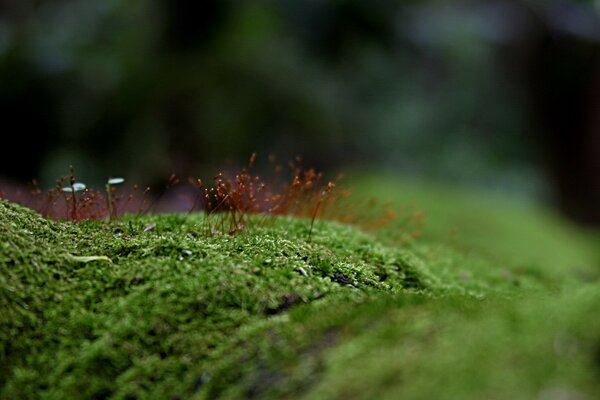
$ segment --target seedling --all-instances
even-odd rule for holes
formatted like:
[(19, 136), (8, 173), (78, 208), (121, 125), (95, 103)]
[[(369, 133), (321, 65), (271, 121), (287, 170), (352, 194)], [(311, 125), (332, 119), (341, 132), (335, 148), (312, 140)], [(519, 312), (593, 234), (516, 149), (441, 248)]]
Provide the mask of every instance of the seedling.
[(86, 189), (86, 184), (79, 182), (73, 182), (68, 186), (62, 188), (62, 192), (71, 193), (72, 204), (71, 207), (71, 217), (72, 221), (77, 220), (77, 197), (76, 192), (82, 191)]
[(107, 203), (108, 215), (109, 220), (111, 220), (113, 216), (115, 207), (113, 198), (112, 194), (113, 190), (113, 186), (119, 185), (125, 182), (124, 178), (117, 177), (115, 178), (109, 178), (106, 184)]
[[(71, 217), (72, 221), (77, 221), (77, 197), (76, 192), (82, 191), (86, 189), (86, 185), (80, 182), (76, 182), (74, 176), (74, 171), (73, 166), (70, 166), (69, 186), (63, 187), (62, 191), (66, 193), (71, 193), (72, 205), (71, 213)], [(66, 202), (66, 196), (65, 199)]]

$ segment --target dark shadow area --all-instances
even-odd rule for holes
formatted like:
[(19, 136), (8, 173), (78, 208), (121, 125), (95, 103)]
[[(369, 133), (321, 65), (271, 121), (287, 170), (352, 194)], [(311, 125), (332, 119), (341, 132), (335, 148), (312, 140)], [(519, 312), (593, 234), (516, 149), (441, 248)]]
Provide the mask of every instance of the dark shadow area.
[(600, 9), (597, 1), (552, 0), (543, 2), (523, 0), (469, 1), (299, 1), (291, 0), (174, 2), (165, 0), (115, 1), (111, 2), (6, 0), (0, 4), (0, 114), (5, 152), (0, 161), (0, 179), (21, 184), (36, 177), (48, 188), (73, 165), (86, 182), (104, 182), (107, 176), (125, 176), (131, 181), (152, 184), (163, 181), (172, 173), (195, 176), (213, 171), (227, 159), (242, 163), (255, 151), (265, 159), (270, 152), (285, 160), (301, 153), (309, 164), (325, 170), (382, 170), (401, 175), (502, 192), (553, 203), (570, 217), (584, 224), (600, 224)]

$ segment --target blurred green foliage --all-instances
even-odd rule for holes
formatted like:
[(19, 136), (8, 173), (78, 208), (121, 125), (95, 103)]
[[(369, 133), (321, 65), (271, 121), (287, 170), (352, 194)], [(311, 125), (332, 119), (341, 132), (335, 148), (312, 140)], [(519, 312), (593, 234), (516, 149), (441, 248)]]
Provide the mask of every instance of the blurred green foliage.
[(149, 182), (172, 172), (195, 173), (228, 157), (243, 161), (252, 151), (273, 152), (286, 156), (300, 153), (322, 168), (346, 163), (371, 163), (412, 174), (517, 189), (530, 193), (539, 192), (540, 183), (524, 133), (527, 129), (520, 93), (502, 72), (501, 51), (519, 30), (501, 18), (511, 11), (474, 2), (414, 1), (213, 1), (185, 4), (160, 0), (112, 1), (68, 0), (51, 2), (10, 1), (0, 22), (0, 104), (5, 109), (4, 123), (17, 134), (37, 140), (21, 139), (31, 150), (31, 159), (4, 165), (2, 173), (26, 179), (36, 175), (49, 184), (71, 164), (89, 181), (101, 181), (113, 173)]

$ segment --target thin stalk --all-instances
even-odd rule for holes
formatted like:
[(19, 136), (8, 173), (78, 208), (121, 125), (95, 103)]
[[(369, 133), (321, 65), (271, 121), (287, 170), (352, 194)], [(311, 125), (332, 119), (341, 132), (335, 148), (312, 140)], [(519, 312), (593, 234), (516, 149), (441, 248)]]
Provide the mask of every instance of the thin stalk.
[(310, 243), (314, 223), (320, 206), (322, 201), (322, 199), (319, 199), (313, 211), (312, 216), (311, 223), (308, 236), (308, 240)]
[(113, 207), (112, 190), (111, 186), (108, 182), (106, 185), (107, 200), (107, 204), (108, 216), (109, 221), (112, 220), (113, 212)]
[(74, 171), (73, 166), (70, 166), (70, 173), (69, 182), (71, 190), (72, 200), (72, 221), (75, 221), (77, 216), (77, 205), (76, 194), (74, 184), (75, 184)]

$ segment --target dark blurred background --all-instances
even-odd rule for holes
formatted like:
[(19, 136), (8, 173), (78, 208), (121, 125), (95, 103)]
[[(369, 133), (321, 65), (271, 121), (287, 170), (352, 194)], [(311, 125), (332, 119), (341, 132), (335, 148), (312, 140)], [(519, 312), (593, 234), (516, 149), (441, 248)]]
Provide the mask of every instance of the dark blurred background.
[(24, 182), (36, 177), (49, 186), (73, 164), (86, 182), (99, 182), (116, 175), (140, 182), (157, 182), (172, 173), (198, 175), (215, 169), (226, 157), (243, 163), (254, 150), (264, 157), (271, 151), (283, 159), (301, 153), (309, 163), (324, 169), (375, 170), (510, 193), (551, 202), (569, 216), (586, 224), (600, 224), (600, 1), (535, 0), (509, 1), (274, 0), (270, 1), (77, 0), (67, 1), (1, 0), (0, 5), (0, 109), (3, 155), (0, 159), (0, 177), (6, 182)]

